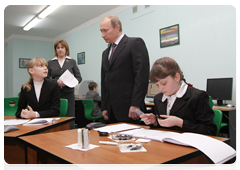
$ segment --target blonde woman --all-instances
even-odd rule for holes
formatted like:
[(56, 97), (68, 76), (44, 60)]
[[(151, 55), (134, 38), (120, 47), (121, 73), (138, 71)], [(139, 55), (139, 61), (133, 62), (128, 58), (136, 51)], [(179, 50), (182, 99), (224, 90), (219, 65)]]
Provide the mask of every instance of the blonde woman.
[[(59, 113), (60, 107), (60, 94), (57, 82), (56, 80), (45, 79), (45, 77), (47, 77), (48, 72), (47, 65), (47, 61), (42, 58), (38, 57), (30, 60), (27, 66), (27, 70), (30, 75), (30, 78), (28, 82), (22, 85), (18, 105), (18, 109), (16, 113), (16, 117), (21, 118), (28, 118), (45, 117), (49, 117), (58, 116), (60, 112)], [(28, 109), (25, 108), (28, 107)]]

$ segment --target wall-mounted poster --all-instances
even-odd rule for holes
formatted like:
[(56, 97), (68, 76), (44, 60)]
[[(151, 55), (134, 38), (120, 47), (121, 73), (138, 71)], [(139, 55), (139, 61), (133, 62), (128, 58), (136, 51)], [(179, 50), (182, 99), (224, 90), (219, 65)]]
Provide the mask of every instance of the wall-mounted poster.
[(179, 33), (179, 24), (177, 24), (175, 25), (163, 28), (159, 30), (160, 36), (160, 46), (161, 48), (175, 45), (179, 45), (180, 44)]
[(32, 59), (23, 58), (19, 58), (19, 68), (27, 68), (27, 66), (28, 62)]
[(77, 54), (77, 59), (78, 65), (81, 64), (85, 64), (85, 52), (82, 52)]

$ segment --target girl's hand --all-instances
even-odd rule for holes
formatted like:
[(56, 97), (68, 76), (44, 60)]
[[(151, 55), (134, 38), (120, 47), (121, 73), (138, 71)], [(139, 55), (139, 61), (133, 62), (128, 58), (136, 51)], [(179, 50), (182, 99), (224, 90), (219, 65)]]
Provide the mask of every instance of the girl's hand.
[(166, 118), (164, 119), (158, 118), (158, 122), (161, 126), (166, 127), (170, 127), (177, 126), (181, 128), (182, 128), (183, 121), (184, 120), (178, 117), (174, 116), (160, 115), (162, 118)]
[(140, 116), (141, 120), (145, 122), (144, 123), (147, 125), (152, 124), (155, 126), (157, 126), (156, 116), (154, 114), (150, 113), (151, 114), (144, 114)]
[(28, 106), (29, 110), (25, 109), (23, 109), (21, 113), (21, 117), (24, 118), (28, 119), (31, 118), (35, 118), (36, 116), (36, 114), (30, 106)]

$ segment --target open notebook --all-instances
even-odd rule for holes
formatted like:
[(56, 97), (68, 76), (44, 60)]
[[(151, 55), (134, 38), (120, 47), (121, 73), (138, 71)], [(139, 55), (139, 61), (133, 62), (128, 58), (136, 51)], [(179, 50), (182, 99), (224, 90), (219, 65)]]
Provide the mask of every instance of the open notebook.
[(134, 135), (133, 136), (135, 137), (146, 138), (154, 140), (163, 142), (167, 142), (180, 145), (189, 146), (196, 148), (203, 152), (206, 155), (216, 164), (220, 164), (225, 162), (235, 157), (236, 155), (236, 151), (230, 146), (223, 142), (208, 136), (194, 133), (184, 133), (170, 132), (158, 130), (144, 129), (135, 129), (133, 130), (125, 131), (121, 133)]

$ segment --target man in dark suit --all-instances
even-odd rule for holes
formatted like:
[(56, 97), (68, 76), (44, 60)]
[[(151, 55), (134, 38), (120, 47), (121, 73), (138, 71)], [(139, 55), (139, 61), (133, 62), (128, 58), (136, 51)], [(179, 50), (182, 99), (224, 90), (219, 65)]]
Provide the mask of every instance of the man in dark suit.
[(138, 108), (143, 110), (144, 106), (144, 100), (147, 89), (149, 78), (149, 59), (148, 52), (146, 46), (144, 42), (141, 38), (131, 38), (123, 34), (122, 33), (122, 26), (120, 21), (118, 17), (110, 15), (103, 18), (100, 25), (100, 29), (103, 38), (106, 42), (111, 44), (102, 54), (101, 82), (101, 90), (102, 102), (101, 106), (103, 111), (103, 115), (105, 120), (109, 120), (110, 123), (120, 122), (124, 122), (137, 123), (137, 119), (140, 117), (133, 111)]

